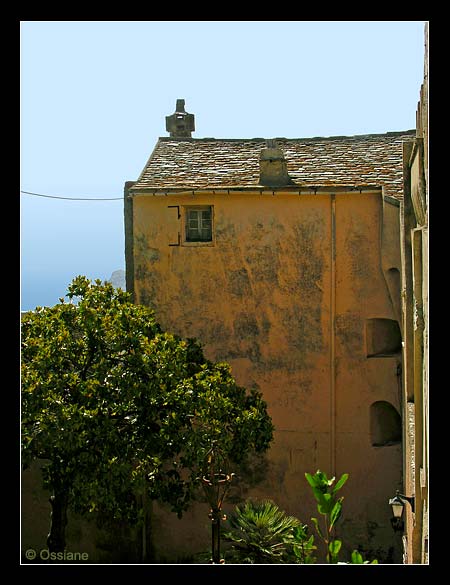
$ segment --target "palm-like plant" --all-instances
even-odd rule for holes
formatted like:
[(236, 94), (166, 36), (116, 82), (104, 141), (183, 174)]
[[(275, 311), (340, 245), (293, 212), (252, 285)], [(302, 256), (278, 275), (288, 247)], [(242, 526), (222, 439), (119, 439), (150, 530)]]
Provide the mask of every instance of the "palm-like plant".
[(230, 515), (228, 522), (231, 529), (223, 531), (222, 536), (224, 540), (232, 543), (232, 547), (227, 556), (229, 562), (257, 564), (262, 563), (279, 563), (287, 560), (287, 546), (293, 537), (293, 529), (301, 524), (297, 518), (288, 515), (269, 499), (259, 502), (249, 500), (237, 506), (234, 513)]

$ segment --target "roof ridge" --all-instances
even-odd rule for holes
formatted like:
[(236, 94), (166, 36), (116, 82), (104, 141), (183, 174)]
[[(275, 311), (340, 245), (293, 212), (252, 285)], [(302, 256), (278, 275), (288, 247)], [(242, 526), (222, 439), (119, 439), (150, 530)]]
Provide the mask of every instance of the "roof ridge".
[[(410, 135), (416, 134), (416, 129), (409, 129), (411, 130), (397, 131), (392, 131), (384, 133), (376, 133), (349, 135), (325, 136), (304, 137), (298, 138), (276, 137), (273, 140), (297, 142), (312, 141), (331, 140), (364, 139), (374, 137), (374, 138)], [(158, 141), (167, 142), (266, 142), (267, 138), (258, 137), (250, 138), (227, 138), (205, 137), (198, 138), (190, 137), (171, 137), (166, 136), (158, 138)]]

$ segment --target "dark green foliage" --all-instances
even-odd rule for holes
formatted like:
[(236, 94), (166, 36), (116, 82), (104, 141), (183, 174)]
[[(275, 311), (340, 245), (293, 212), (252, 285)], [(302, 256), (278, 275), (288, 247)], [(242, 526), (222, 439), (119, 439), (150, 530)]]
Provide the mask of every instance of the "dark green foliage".
[[(328, 479), (325, 473), (319, 470), (313, 475), (305, 472), (305, 477), (310, 485), (315, 498), (317, 502), (317, 510), (323, 517), (322, 529), (317, 518), (311, 518), (318, 534), (324, 543), (326, 560), (329, 563), (347, 564), (338, 562), (339, 553), (342, 546), (342, 542), (334, 537), (334, 528), (341, 515), (343, 497), (337, 497), (337, 493), (343, 486), (346, 482), (349, 476), (347, 473), (343, 474), (334, 486), (335, 478)], [(369, 561), (364, 561), (361, 555), (358, 551), (354, 550), (351, 556), (351, 561), (349, 564), (369, 564)], [(378, 560), (373, 560), (370, 564), (378, 564)]]
[(327, 563), (336, 563), (338, 559), (338, 555), (342, 545), (341, 541), (333, 538), (334, 532), (334, 527), (341, 514), (343, 497), (338, 498), (336, 495), (348, 479), (348, 474), (343, 474), (334, 487), (335, 478), (328, 479), (325, 473), (319, 470), (313, 475), (305, 473), (306, 478), (318, 503), (317, 506), (318, 511), (323, 517), (323, 527), (321, 528), (317, 518), (311, 519), (314, 524), (318, 534), (325, 544), (326, 556)]
[(316, 562), (316, 558), (314, 552), (317, 548), (314, 544), (314, 535), (308, 535), (308, 526), (300, 524), (293, 529), (292, 539), (289, 543), (294, 557), (294, 562), (302, 564), (312, 564)]
[(227, 562), (256, 564), (263, 563), (275, 563), (288, 562), (289, 546), (292, 550), (294, 528), (303, 526), (297, 518), (289, 516), (270, 500), (258, 502), (249, 500), (235, 507), (235, 511), (228, 519), (229, 529), (225, 529), (222, 534), (224, 540), (232, 543), (232, 547), (226, 556)]
[[(255, 502), (248, 500), (236, 507), (228, 522), (229, 528), (222, 532), (222, 538), (233, 546), (225, 555), (227, 562), (238, 563), (286, 563), (309, 564), (316, 563), (314, 536), (308, 534), (308, 526), (303, 524), (296, 517), (288, 516), (271, 501)], [(358, 550), (353, 550), (349, 563), (338, 561), (342, 546), (342, 541), (334, 537), (335, 526), (341, 516), (343, 497), (337, 495), (348, 479), (349, 475), (344, 473), (335, 484), (335, 478), (328, 479), (325, 473), (319, 470), (314, 474), (304, 473), (317, 502), (317, 508), (324, 520), (321, 524), (317, 518), (311, 519), (319, 536), (324, 544), (324, 557), (328, 563), (337, 564), (378, 564), (378, 560), (366, 561)]]
[(351, 555), (351, 560), (349, 564), (378, 564), (378, 562), (375, 558), (373, 561), (364, 560), (362, 555), (359, 551), (355, 550), (354, 549)]
[(37, 458), (46, 460), (44, 483), (53, 493), (64, 494), (69, 508), (83, 514), (96, 511), (136, 524), (143, 513), (136, 503), (136, 496), (146, 493), (149, 498), (169, 503), (174, 511), (180, 515), (187, 509), (198, 488), (197, 475), (212, 441), (216, 441), (231, 462), (243, 462), (250, 453), (264, 453), (272, 439), (273, 427), (260, 393), (247, 391), (235, 383), (228, 365), (205, 360), (200, 344), (162, 331), (151, 309), (131, 303), (129, 295), (109, 284), (79, 276), (68, 287), (68, 300), (49, 308), (37, 308), (22, 318), (22, 462), (25, 467)]

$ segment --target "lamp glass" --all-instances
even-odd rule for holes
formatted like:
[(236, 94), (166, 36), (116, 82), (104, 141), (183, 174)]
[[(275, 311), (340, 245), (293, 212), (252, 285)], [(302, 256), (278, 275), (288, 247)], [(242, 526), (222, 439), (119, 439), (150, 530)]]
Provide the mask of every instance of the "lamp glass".
[(395, 497), (389, 501), (389, 503), (392, 507), (393, 515), (395, 518), (399, 518), (402, 516), (403, 512), (404, 505), (401, 499), (396, 496), (397, 497)]

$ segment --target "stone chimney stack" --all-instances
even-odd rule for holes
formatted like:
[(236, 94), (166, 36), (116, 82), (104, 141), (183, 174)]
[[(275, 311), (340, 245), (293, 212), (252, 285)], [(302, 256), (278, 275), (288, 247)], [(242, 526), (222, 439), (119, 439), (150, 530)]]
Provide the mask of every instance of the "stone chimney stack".
[(282, 150), (276, 146), (276, 139), (266, 140), (266, 148), (261, 151), (260, 158), (260, 184), (267, 186), (284, 186), (292, 184), (293, 182), (289, 176), (287, 169), (287, 163)]
[(169, 132), (171, 137), (191, 137), (191, 133), (195, 130), (194, 114), (190, 114), (185, 111), (185, 99), (177, 99), (175, 113), (166, 117), (166, 131)]

